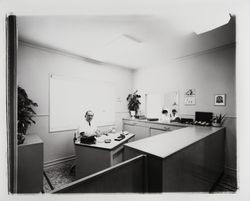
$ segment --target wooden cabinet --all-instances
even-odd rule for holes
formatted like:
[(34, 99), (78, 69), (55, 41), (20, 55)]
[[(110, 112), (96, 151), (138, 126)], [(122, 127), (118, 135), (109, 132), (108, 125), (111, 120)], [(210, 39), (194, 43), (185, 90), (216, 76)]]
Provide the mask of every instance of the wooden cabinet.
[(148, 127), (139, 125), (135, 123), (130, 123), (124, 122), (123, 126), (123, 130), (127, 131), (131, 133), (135, 134), (135, 139), (133, 140), (139, 140), (150, 136), (149, 129)]
[(152, 123), (154, 122), (136, 120), (124, 119), (123, 122), (123, 130), (127, 131), (131, 133), (135, 134), (135, 140), (137, 140), (152, 136), (176, 130), (179, 129), (184, 128), (187, 126), (179, 125), (175, 125), (165, 124), (157, 122)]
[(17, 184), (18, 182), (17, 191), (19, 193), (38, 193), (42, 191), (43, 187), (43, 142), (37, 135), (29, 134), (30, 135), (26, 135), (24, 143), (18, 146), (18, 177)]
[(159, 129), (151, 128), (150, 129), (150, 136), (153, 136), (164, 133), (165, 132), (167, 131)]
[(179, 126), (165, 125), (153, 125), (153, 126), (149, 128), (150, 134), (150, 136), (153, 136), (164, 133), (169, 132), (183, 128), (184, 127)]

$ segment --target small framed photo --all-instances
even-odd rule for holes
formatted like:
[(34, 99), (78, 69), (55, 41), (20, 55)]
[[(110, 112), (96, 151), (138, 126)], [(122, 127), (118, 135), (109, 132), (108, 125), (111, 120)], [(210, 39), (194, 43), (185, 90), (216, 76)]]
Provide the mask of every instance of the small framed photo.
[(226, 104), (226, 94), (216, 94), (214, 98), (214, 105), (217, 106), (225, 106)]
[(184, 92), (184, 104), (187, 105), (195, 105), (196, 103), (196, 93), (195, 89), (186, 89)]

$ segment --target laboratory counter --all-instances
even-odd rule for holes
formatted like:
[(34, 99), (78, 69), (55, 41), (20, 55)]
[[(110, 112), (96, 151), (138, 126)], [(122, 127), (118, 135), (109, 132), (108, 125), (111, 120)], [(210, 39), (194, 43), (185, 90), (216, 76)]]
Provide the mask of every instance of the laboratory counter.
[(169, 130), (156, 135), (147, 137), (124, 145), (124, 159), (127, 160), (142, 154), (147, 154), (147, 167), (148, 189), (149, 192), (211, 192), (223, 173), (224, 169), (224, 154), (225, 150), (224, 146), (225, 140), (225, 128), (221, 127), (221, 128), (197, 126), (189, 126), (170, 131)]

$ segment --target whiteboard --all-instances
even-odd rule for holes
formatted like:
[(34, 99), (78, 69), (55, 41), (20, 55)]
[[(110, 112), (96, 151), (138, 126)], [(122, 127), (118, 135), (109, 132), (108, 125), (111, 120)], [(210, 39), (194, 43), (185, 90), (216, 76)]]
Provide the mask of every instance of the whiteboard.
[(99, 126), (109, 125), (113, 125), (115, 122), (115, 95), (114, 84), (106, 82), (101, 81), (97, 81), (85, 79), (71, 78), (60, 76), (50, 75), (50, 96), (49, 100), (50, 104), (49, 112), (50, 116), (50, 132), (60, 131), (67, 130), (72, 130), (78, 128), (81, 122), (83, 121), (86, 110), (92, 110), (94, 113), (94, 117), (93, 121)]

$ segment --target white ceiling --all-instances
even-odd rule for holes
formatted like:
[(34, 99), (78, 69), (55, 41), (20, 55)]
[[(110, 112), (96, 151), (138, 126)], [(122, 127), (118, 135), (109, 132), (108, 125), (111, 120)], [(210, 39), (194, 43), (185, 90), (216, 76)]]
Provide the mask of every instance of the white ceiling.
[(171, 35), (170, 26), (166, 26), (167, 22), (163, 19), (151, 16), (135, 16), (137, 15), (123, 16), (114, 15), (110, 16), (70, 16), (24, 17), (18, 17), (18, 27), (19, 37), (21, 40), (30, 42), (53, 48), (62, 50), (86, 57), (102, 61), (121, 65), (133, 68), (139, 68), (142, 64), (142, 59), (149, 56), (152, 49), (159, 44), (165, 43), (169, 40), (172, 41)]
[(81, 56), (93, 59), (100, 61), (118, 65), (133, 69), (137, 69), (147, 66), (154, 65), (156, 61), (173, 57), (178, 51), (183, 38), (183, 33), (190, 33), (190, 31), (180, 32), (181, 26), (174, 25), (173, 21), (163, 17), (148, 15), (82, 15), (80, 16), (17, 16), (19, 39), (28, 42), (51, 48), (62, 50)]

